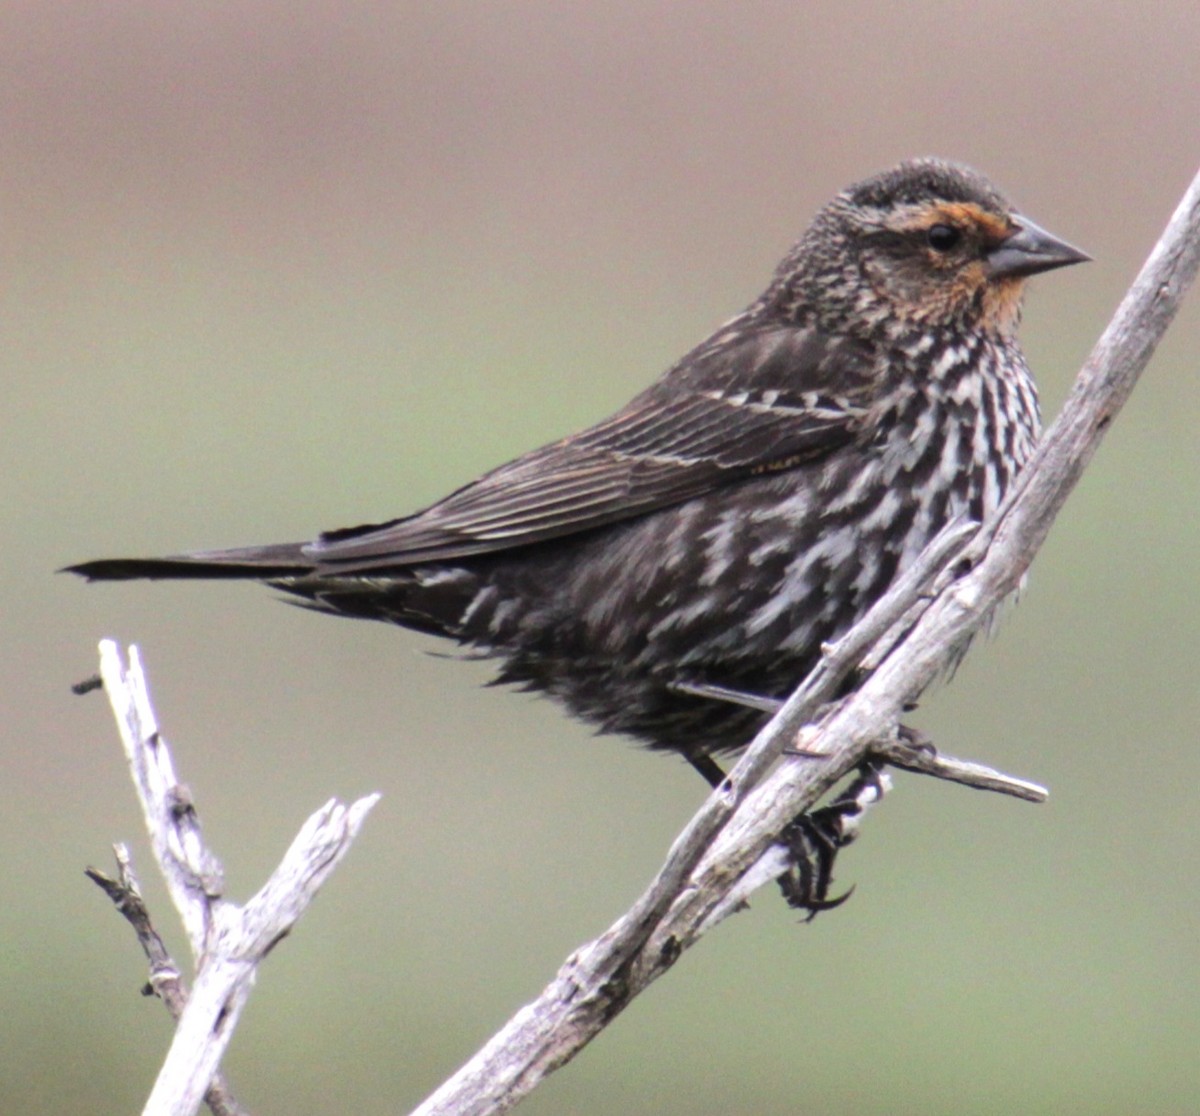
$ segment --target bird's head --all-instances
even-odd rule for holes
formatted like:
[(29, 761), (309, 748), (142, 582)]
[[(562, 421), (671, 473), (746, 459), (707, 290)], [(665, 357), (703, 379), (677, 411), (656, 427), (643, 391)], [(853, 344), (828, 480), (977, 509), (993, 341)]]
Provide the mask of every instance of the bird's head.
[(847, 188), (819, 213), (791, 255), (782, 263), (773, 289), (795, 308), (804, 307), (831, 329), (909, 327), (922, 330), (955, 327), (1008, 335), (1017, 327), (1025, 279), (1036, 273), (1088, 260), (1089, 256), (1024, 217), (982, 176), (963, 166), (936, 159), (912, 160)]

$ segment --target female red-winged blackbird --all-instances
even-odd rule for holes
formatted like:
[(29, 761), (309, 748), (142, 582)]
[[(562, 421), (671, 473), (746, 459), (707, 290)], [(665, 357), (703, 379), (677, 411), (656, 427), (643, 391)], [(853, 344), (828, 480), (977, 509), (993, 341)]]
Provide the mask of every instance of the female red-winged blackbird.
[(168, 558), (100, 560), (69, 568), (92, 580), (139, 578), (250, 578), (298, 595), (319, 611), (382, 620), (455, 639), (501, 661), (498, 680), (545, 692), (588, 723), (681, 753), (711, 778), (713, 753), (742, 747), (766, 718), (761, 710), (680, 691), (680, 684), (784, 697), (815, 663), (822, 643), (846, 631), (954, 516), (986, 517), (1029, 455), (1040, 430), (1036, 389), (1015, 338), (1025, 278), (1089, 258), (1020, 215), (989, 182), (967, 168), (929, 159), (911, 161), (848, 188), (823, 209), (779, 267), (767, 291), (613, 417), (503, 465), (424, 510), (383, 524), (333, 531), (312, 542), (197, 553)]

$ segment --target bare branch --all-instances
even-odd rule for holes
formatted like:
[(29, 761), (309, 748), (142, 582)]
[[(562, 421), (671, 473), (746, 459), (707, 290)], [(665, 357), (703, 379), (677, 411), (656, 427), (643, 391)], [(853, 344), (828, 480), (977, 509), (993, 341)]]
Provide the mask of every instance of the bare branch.
[[(833, 691), (807, 680), (759, 735), (723, 787), (715, 791), (670, 850), (665, 866), (638, 902), (602, 936), (573, 953), (537, 1000), (521, 1009), (474, 1058), (414, 1111), (421, 1116), (477, 1116), (505, 1111), (582, 1048), (636, 995), (706, 931), (745, 898), (747, 873), (765, 880), (761, 864), (779, 868), (778, 835), (841, 777), (873, 755), (945, 778), (1040, 801), (1043, 789), (973, 765), (897, 751), (896, 731), (902, 710), (930, 684), (1000, 604), (1016, 588), (1111, 421), (1125, 402), (1200, 267), (1200, 179), (1198, 175), (1083, 369), (1062, 412), (1001, 507), (965, 549), (971, 572), (962, 574), (962, 560), (947, 567), (938, 582), (938, 596), (925, 608), (913, 600), (883, 627), (903, 635), (872, 634), (866, 658), (878, 667), (857, 690), (805, 730), (802, 755), (783, 759), (764, 779), (764, 773)], [(831, 649), (821, 669), (839, 666)], [(857, 647), (847, 670), (864, 660)]]
[(262, 890), (242, 908), (225, 899), (222, 866), (205, 845), (189, 791), (177, 781), (167, 744), (158, 730), (136, 647), (130, 647), (130, 666), (126, 670), (115, 642), (101, 642), (101, 675), (116, 718), (157, 861), (187, 931), (198, 973), (190, 997), (145, 912), (126, 858), (117, 853), (122, 880), (105, 882), (99, 873), (88, 871), (133, 923), (152, 963), (151, 985), (163, 995), (178, 1023), (172, 1045), (145, 1108), (144, 1116), (191, 1116), (214, 1087), (232, 1106), (227, 1087), (215, 1075), (261, 961), (290, 930), (344, 856), (379, 796), (369, 795), (348, 806), (332, 799), (309, 819)]
[(1045, 802), (1049, 796), (1048, 790), (1039, 784), (1002, 773), (981, 763), (961, 760), (923, 748), (915, 748), (902, 741), (881, 741), (873, 746), (872, 753), (875, 758), (903, 770), (926, 775), (978, 789), (1005, 794), (1033, 803)]
[[(133, 870), (128, 848), (122, 844), (116, 844), (114, 850), (118, 873), (115, 879), (94, 868), (86, 868), (86, 873), (109, 897), (123, 916), (130, 922), (150, 964), (150, 980), (143, 990), (144, 995), (157, 995), (163, 1002), (174, 1021), (178, 1022), (188, 998), (188, 991), (178, 968), (153, 924)], [(218, 1072), (213, 1076), (203, 1098), (214, 1116), (246, 1116), (245, 1110), (237, 1103), (224, 1076)]]
[(277, 870), (256, 897), (242, 910), (229, 903), (214, 904), (210, 942), (206, 955), (198, 961), (199, 969), (191, 996), (177, 1027), (175, 1038), (143, 1113), (179, 1116), (195, 1112), (201, 1097), (218, 1066), (247, 999), (260, 962), (287, 933), (346, 852), (378, 796), (373, 794), (348, 807), (332, 800), (308, 820)]

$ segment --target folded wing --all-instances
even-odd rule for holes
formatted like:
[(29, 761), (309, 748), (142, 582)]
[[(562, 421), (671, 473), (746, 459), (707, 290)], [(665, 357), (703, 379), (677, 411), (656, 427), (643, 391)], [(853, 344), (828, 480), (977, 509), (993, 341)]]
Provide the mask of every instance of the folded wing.
[[(346, 575), (489, 553), (590, 530), (688, 500), (725, 484), (767, 472), (793, 468), (818, 459), (853, 439), (871, 395), (870, 369), (859, 350), (794, 327), (754, 330), (734, 322), (679, 365), (687, 377), (669, 375), (604, 422), (503, 465), (419, 513), (385, 523), (328, 533), (302, 550), (319, 573)], [(754, 387), (726, 390), (726, 381)], [(836, 381), (842, 390), (836, 395), (824, 389)]]

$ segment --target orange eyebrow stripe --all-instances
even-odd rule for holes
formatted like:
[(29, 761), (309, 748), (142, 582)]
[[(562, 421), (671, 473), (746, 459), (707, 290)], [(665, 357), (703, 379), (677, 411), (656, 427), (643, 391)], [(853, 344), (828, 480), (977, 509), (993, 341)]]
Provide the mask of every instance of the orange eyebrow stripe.
[(1012, 227), (1006, 219), (984, 209), (974, 203), (952, 203), (948, 202), (931, 206), (928, 212), (922, 218), (917, 227), (927, 228), (939, 223), (947, 223), (961, 226), (973, 226), (980, 230), (986, 239), (998, 241), (1007, 237), (1012, 231)]

